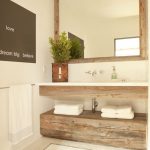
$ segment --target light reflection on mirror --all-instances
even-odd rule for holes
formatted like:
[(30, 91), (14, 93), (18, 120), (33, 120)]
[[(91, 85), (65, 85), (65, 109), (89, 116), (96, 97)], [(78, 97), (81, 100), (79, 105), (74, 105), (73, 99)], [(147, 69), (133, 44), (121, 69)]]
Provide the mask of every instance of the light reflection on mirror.
[(60, 0), (60, 32), (66, 31), (71, 33), (75, 35), (84, 41), (84, 58), (108, 57), (117, 56), (131, 56), (140, 55), (133, 53), (128, 50), (128, 53), (126, 50), (126, 54), (116, 54), (115, 49), (115, 44), (114, 40), (116, 39), (132, 37), (139, 37), (139, 0), (84, 0)]

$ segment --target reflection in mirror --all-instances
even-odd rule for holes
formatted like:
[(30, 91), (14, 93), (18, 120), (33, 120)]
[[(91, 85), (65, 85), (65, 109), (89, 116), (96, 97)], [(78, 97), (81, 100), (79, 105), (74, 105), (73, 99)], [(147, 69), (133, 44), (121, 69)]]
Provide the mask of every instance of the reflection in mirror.
[[(115, 48), (117, 48), (115, 44), (114, 39), (118, 44), (118, 39), (125, 38), (123, 39), (134, 37), (140, 37), (139, 28), (139, 0), (93, 0), (95, 1), (89, 0), (60, 0), (59, 4), (60, 14), (60, 32), (64, 31), (69, 32), (80, 38), (84, 40), (84, 58), (88, 58), (105, 57), (122, 56), (116, 54)], [(123, 56), (135, 56), (140, 55), (140, 53), (136, 54), (130, 55), (130, 52)], [(131, 44), (125, 52), (129, 51), (129, 48), (133, 49)]]
[(140, 44), (139, 46), (140, 42), (139, 37), (132, 37), (128, 38), (122, 38), (116, 39), (114, 40), (115, 44), (114, 42), (115, 48), (114, 47), (115, 52), (115, 56), (139, 56), (140, 54), (140, 46), (139, 48)]

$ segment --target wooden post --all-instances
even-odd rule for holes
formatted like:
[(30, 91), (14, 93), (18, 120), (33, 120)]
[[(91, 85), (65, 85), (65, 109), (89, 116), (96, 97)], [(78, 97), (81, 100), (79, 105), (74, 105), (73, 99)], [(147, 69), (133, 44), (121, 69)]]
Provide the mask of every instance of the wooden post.
[(146, 12), (147, 8), (146, 10), (147, 6), (147, 0), (139, 0), (139, 12), (140, 16), (139, 14), (140, 18), (140, 56), (144, 58), (147, 58), (148, 57), (147, 50), (147, 17), (146, 13), (148, 12)]
[(54, 39), (57, 40), (59, 36), (59, 0), (54, 0)]

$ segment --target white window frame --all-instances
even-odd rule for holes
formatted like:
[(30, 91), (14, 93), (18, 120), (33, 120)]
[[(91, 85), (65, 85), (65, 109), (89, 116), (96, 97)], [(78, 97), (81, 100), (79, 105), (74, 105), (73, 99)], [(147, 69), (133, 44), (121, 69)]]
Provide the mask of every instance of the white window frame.
[[(140, 38), (138, 36), (136, 37), (132, 37), (118, 38), (114, 39), (114, 56), (120, 57), (119, 56), (121, 57), (122, 56), (140, 56)], [(129, 47), (129, 49), (124, 49), (123, 51), (123, 49), (119, 51), (119, 49), (118, 51), (116, 47), (117, 43), (116, 43), (118, 39), (118, 41), (121, 40), (126, 40), (130, 39), (128, 40), (132, 39), (130, 40), (137, 39), (139, 40), (139, 42), (137, 48), (133, 48), (133, 51), (132, 49), (131, 51), (132, 48)], [(130, 52), (131, 53), (126, 53), (129, 52), (130, 49)]]

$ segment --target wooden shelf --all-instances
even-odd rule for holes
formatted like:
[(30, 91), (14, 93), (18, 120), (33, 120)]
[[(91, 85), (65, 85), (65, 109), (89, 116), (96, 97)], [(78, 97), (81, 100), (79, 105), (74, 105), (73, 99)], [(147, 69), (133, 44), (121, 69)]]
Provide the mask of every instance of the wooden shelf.
[(135, 114), (135, 118), (133, 120), (119, 119), (110, 119), (102, 118), (100, 112), (93, 113), (90, 111), (85, 111), (79, 116), (73, 116), (57, 115), (53, 114), (53, 110), (52, 110), (45, 113), (41, 114), (40, 118), (41, 124), (41, 134), (48, 137), (52, 137), (56, 138), (63, 139), (78, 141), (94, 143), (99, 144), (109, 145), (111, 146), (127, 148), (132, 149), (142, 150), (146, 149), (146, 130), (147, 122), (146, 115), (144, 114)]
[(52, 113), (54, 112), (54, 109), (51, 110), (46, 112), (40, 115), (43, 116), (48, 116), (50, 115), (55, 116), (68, 117), (73, 118), (71, 117), (76, 118), (83, 118), (90, 119), (105, 120), (110, 120), (117, 121), (132, 122), (137, 122), (141, 121), (146, 122), (147, 118), (146, 119), (146, 114), (144, 113), (135, 113), (135, 115), (134, 119), (117, 119), (105, 118), (101, 117), (101, 113), (100, 111), (96, 111), (94, 114), (92, 111), (88, 110), (84, 110), (82, 114), (77, 116), (71, 115), (61, 115)]
[(147, 99), (148, 97), (148, 87), (146, 86), (109, 86), (109, 84), (106, 86), (102, 85), (104, 84), (97, 86), (96, 85), (90, 86), (85, 85), (83, 86), (77, 86), (79, 85), (74, 86), (68, 85), (60, 86), (57, 84), (55, 85), (40, 85), (39, 87), (39, 91), (41, 96), (49, 96), (53, 97), (60, 96), (98, 96), (104, 99), (106, 98), (109, 99), (118, 99), (116, 98), (123, 99), (128, 99), (126, 98), (135, 99)]

